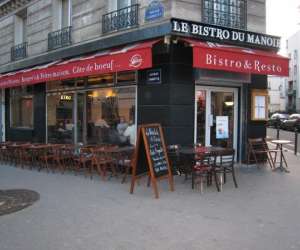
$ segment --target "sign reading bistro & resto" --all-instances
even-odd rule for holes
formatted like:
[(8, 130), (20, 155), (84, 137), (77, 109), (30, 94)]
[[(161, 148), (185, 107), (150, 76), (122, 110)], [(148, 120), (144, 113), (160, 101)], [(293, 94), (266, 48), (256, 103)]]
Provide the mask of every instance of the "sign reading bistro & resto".
[(227, 45), (223, 45), (210, 43), (198, 42), (193, 48), (193, 63), (194, 67), (201, 68), (234, 72), (259, 74), (266, 75), (288, 76), (289, 72), (289, 62), (287, 58), (281, 56), (271, 52), (265, 52), (252, 49), (241, 48)]
[(280, 37), (263, 34), (241, 30), (235, 29), (203, 23), (194, 22), (178, 19), (172, 19), (172, 31), (177, 33), (181, 33), (187, 35), (200, 38), (206, 40), (225, 43), (229, 43), (238, 45), (251, 47), (260, 48), (271, 50), (276, 50), (280, 49)]

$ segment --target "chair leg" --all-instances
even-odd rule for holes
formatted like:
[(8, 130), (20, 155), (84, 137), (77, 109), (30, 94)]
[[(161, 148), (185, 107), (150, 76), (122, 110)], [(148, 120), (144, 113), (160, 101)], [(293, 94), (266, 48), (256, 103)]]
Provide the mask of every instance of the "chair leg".
[(226, 169), (224, 169), (223, 176), (224, 185), (226, 182)]
[(93, 179), (93, 174), (94, 166), (91, 162), (89, 169), (90, 169), (90, 179)]
[(214, 178), (216, 185), (217, 191), (220, 192), (219, 180), (218, 179), (217, 173), (218, 172), (214, 171)]
[(236, 189), (237, 187), (238, 189), (238, 185), (236, 179), (234, 167), (232, 167), (232, 172), (231, 170), (234, 183)]
[(131, 167), (129, 164), (128, 166), (126, 166), (124, 175), (121, 184), (122, 182), (122, 184), (126, 182), (127, 177), (129, 173), (129, 171)]
[(97, 166), (97, 169), (98, 173), (103, 181), (104, 179), (105, 181), (104, 175), (105, 177), (101, 164), (98, 163), (96, 166)]
[(151, 179), (150, 175), (148, 175), (147, 182), (147, 187), (150, 187), (151, 183)]
[(199, 176), (200, 182), (200, 194), (203, 194), (203, 176), (201, 175)]
[(219, 175), (219, 188), (221, 192), (223, 188), (223, 183), (225, 183), (223, 179), (224, 173), (224, 171), (222, 174), (222, 171)]
[(193, 170), (192, 171), (191, 175), (192, 181), (192, 189), (194, 189), (195, 183), (195, 174)]

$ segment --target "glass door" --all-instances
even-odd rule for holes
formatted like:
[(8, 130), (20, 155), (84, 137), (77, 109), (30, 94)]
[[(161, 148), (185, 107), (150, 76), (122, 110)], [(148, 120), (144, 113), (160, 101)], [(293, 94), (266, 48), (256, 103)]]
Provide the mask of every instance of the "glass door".
[(217, 146), (237, 149), (237, 131), (238, 121), (237, 123), (238, 115), (238, 90), (234, 88), (208, 87), (202, 87), (198, 86), (196, 89), (196, 104), (195, 108), (196, 112), (195, 119), (195, 143), (199, 143), (208, 146)]

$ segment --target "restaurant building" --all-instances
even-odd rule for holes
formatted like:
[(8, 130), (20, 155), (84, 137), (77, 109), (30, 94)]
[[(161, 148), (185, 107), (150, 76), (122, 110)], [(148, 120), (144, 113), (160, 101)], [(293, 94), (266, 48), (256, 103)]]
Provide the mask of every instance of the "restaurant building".
[(244, 160), (247, 150), (247, 137), (266, 137), (267, 91), (267, 75), (288, 76), (288, 59), (276, 54), (280, 46), (280, 38), (265, 34), (265, 0), (258, 0), (146, 1), (49, 0), (43, 1), (39, 0), (29, 1), (14, 0), (0, 2), (0, 87), (2, 91), (2, 112), (1, 121), (5, 140), (42, 142), (91, 144), (96, 143), (123, 143), (116, 128), (122, 118), (128, 123), (133, 122), (136, 126), (145, 123), (160, 123), (163, 127), (167, 143), (186, 145), (196, 143), (236, 148), (237, 160)]

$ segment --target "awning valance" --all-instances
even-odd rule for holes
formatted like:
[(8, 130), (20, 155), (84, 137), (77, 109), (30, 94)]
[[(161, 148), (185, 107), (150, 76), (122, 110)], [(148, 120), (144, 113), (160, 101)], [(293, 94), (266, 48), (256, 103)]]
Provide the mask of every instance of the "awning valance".
[(26, 85), (30, 85), (42, 82), (67, 79), (81, 77), (92, 75), (132, 70), (138, 70), (152, 67), (152, 46), (160, 40), (153, 40), (151, 41), (143, 42), (95, 53), (91, 55), (73, 58), (66, 60), (57, 61), (27, 69), (0, 75), (0, 88), (6, 88)]
[(181, 39), (193, 46), (193, 66), (197, 68), (228, 71), (233, 72), (247, 73), (267, 75), (285, 76), (289, 76), (289, 59), (279, 55), (274, 52), (268, 52), (260, 50), (227, 45), (208, 42), (203, 42), (192, 39)]

